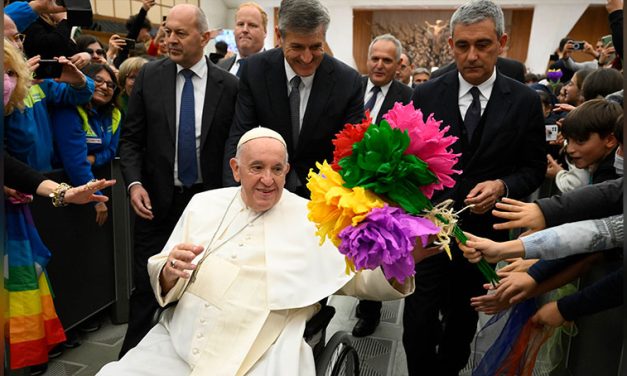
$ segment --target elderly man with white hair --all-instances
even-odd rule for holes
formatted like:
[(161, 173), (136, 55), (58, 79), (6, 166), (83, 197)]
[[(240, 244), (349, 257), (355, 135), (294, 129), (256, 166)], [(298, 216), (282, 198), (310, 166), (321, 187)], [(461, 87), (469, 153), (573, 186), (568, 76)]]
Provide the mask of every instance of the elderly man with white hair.
[(234, 176), (241, 186), (203, 192), (195, 195), (183, 213), (163, 251), (148, 260), (148, 269), (157, 300), (163, 306), (178, 300), (177, 306), (166, 310), (161, 320), (138, 345), (119, 361), (102, 368), (101, 375), (297, 375), (315, 375), (315, 367), (312, 351), (303, 338), (306, 321), (320, 309), (319, 300), (337, 292), (378, 300), (400, 299), (413, 291), (414, 279), (409, 277), (403, 285), (390, 283), (379, 268), (346, 275), (344, 257), (329, 243), (320, 247), (314, 224), (307, 220), (307, 200), (283, 189), (289, 168), (285, 141), (278, 133), (266, 128), (258, 127), (244, 133), (237, 146), (237, 155), (229, 161)]

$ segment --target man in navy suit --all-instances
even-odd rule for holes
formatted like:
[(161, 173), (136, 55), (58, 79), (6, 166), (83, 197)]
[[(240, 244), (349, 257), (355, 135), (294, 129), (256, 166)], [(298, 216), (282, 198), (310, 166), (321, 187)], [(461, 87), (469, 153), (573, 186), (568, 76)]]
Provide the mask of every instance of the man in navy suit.
[[(398, 102), (405, 104), (409, 103), (413, 92), (410, 87), (395, 79), (395, 75), (402, 61), (402, 46), (399, 40), (389, 33), (375, 37), (369, 47), (367, 64), (368, 76), (362, 77), (363, 85), (365, 106), (370, 112), (373, 121), (378, 124), (386, 113)], [(377, 301), (361, 300), (357, 307), (356, 314), (358, 320), (354, 327), (352, 332), (355, 337), (362, 337), (372, 334), (378, 325), (380, 320), (381, 302)]]
[(227, 185), (235, 185), (228, 164), (229, 159), (235, 155), (236, 143), (244, 133), (254, 127), (261, 126), (270, 128), (280, 133), (287, 142), (289, 155), (290, 171), (285, 188), (308, 199), (309, 194), (305, 186), (307, 174), (317, 161), (332, 160), (333, 145), (331, 141), (346, 123), (358, 123), (363, 119), (364, 113), (362, 81), (358, 72), (336, 59), (324, 53), (325, 35), (330, 20), (327, 9), (318, 1), (302, 0), (282, 0), (279, 12), (279, 24), (276, 31), (280, 47), (252, 56), (245, 60), (240, 73), (240, 85), (233, 125), (227, 142), (223, 177)]
[[(417, 86), (412, 97), (414, 105), (426, 115), (433, 113), (435, 118), (450, 126), (449, 134), (459, 138), (452, 147), (454, 152), (462, 154), (456, 167), (464, 172), (455, 176), (456, 186), (437, 193), (432, 200), (437, 203), (449, 198), (454, 200), (456, 211), (467, 205), (475, 205), (461, 215), (461, 229), (490, 238), (507, 238), (507, 232), (496, 233), (492, 228), (495, 220), (490, 211), (501, 197), (523, 198), (533, 192), (543, 180), (546, 167), (546, 158), (542, 110), (539, 97), (533, 90), (499, 72), (495, 67), (499, 55), (506, 43), (502, 10), (490, 0), (478, 0), (460, 6), (452, 16), (449, 43), (455, 59), (457, 69)], [(465, 261), (460, 250), (455, 245), (452, 250), (452, 262), (444, 252), (428, 258), (416, 265), (416, 292), (405, 299), (403, 344), (407, 355), (409, 375), (457, 375), (466, 364), (470, 353), (470, 343), (476, 331), (477, 314), (470, 305), (470, 298), (485, 293), (481, 286), (485, 281), (476, 266)]]
[(172, 8), (165, 23), (166, 39), (169, 50), (169, 58), (147, 63), (138, 74), (129, 102), (128, 113), (121, 131), (120, 146), (121, 169), (128, 188), (131, 205), (135, 212), (133, 276), (135, 288), (131, 297), (129, 323), (120, 357), (137, 344), (151, 328), (153, 314), (158, 306), (151, 287), (147, 270), (147, 261), (149, 257), (161, 251), (188, 202), (195, 193), (221, 187), (221, 171), (224, 146), (232, 120), (237, 92), (237, 78), (217, 67), (204, 55), (204, 48), (210, 39), (207, 19), (200, 8), (185, 3)]

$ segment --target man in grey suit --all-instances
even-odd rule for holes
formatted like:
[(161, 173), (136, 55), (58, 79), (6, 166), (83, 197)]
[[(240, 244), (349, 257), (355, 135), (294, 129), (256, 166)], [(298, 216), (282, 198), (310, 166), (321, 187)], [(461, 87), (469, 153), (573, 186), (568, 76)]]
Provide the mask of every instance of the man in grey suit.
[(263, 50), (265, 40), (267, 33), (267, 27), (268, 17), (266, 13), (260, 5), (254, 2), (247, 2), (240, 5), (237, 9), (235, 16), (235, 25), (234, 34), (238, 52), (235, 55), (221, 59), (217, 64), (220, 67), (239, 77), (241, 62), (245, 59)]
[(234, 120), (226, 147), (223, 175), (226, 184), (235, 185), (227, 163), (235, 154), (237, 141), (247, 131), (260, 125), (278, 131), (287, 142), (290, 168), (286, 186), (289, 190), (304, 197), (310, 196), (305, 186), (307, 174), (317, 161), (332, 160), (333, 145), (331, 141), (346, 123), (359, 123), (364, 115), (362, 82), (358, 72), (336, 59), (324, 54), (325, 35), (330, 20), (327, 9), (317, 0), (282, 0), (279, 12), (279, 23), (276, 32), (281, 47), (257, 54), (245, 60), (241, 71), (239, 91)]
[(185, 3), (171, 8), (165, 24), (166, 39), (170, 58), (150, 62), (139, 72), (129, 102), (128, 113), (122, 128), (119, 148), (122, 172), (128, 188), (131, 205), (135, 212), (133, 276), (135, 288), (131, 297), (129, 324), (120, 357), (139, 342), (151, 327), (151, 317), (158, 306), (151, 287), (147, 270), (147, 259), (162, 250), (170, 234), (188, 202), (195, 193), (221, 187), (221, 168), (224, 146), (232, 120), (237, 93), (237, 78), (218, 68), (204, 56), (204, 48), (210, 39), (207, 19), (200, 8)]
[[(453, 152), (462, 153), (455, 168), (464, 171), (459, 175), (453, 175), (456, 185), (434, 194), (431, 201), (438, 203), (446, 199), (454, 199), (456, 211), (467, 205), (475, 205), (460, 215), (461, 229), (490, 238), (507, 239), (508, 232), (495, 232), (492, 226), (496, 221), (490, 211), (501, 197), (521, 199), (533, 192), (543, 180), (546, 168), (543, 117), (539, 96), (531, 89), (496, 70), (497, 58), (508, 40), (504, 30), (504, 16), (499, 6), (489, 0), (475, 0), (460, 6), (452, 16), (449, 43), (456, 62), (456, 69), (441, 76), (416, 86), (412, 99), (415, 107), (443, 122), (443, 126), (450, 126), (448, 133), (459, 138), (452, 146)], [(466, 261), (454, 241), (451, 245), (452, 260), (443, 252), (425, 259), (416, 265), (416, 292), (405, 299), (403, 344), (407, 357), (409, 375), (458, 375), (467, 363), (471, 341), (476, 331), (478, 314), (470, 305), (470, 298), (486, 293), (482, 286), (485, 282), (477, 267)]]
[[(395, 75), (402, 61), (402, 46), (399, 40), (389, 33), (375, 37), (369, 46), (367, 66), (369, 75), (362, 78), (363, 84), (365, 107), (370, 113), (374, 122), (378, 124), (386, 113), (398, 102), (405, 104), (409, 103), (413, 92), (410, 87), (395, 79)], [(352, 332), (355, 337), (362, 337), (372, 334), (378, 325), (380, 320), (381, 302), (365, 300), (361, 300), (358, 305), (356, 311), (357, 322), (354, 327)]]

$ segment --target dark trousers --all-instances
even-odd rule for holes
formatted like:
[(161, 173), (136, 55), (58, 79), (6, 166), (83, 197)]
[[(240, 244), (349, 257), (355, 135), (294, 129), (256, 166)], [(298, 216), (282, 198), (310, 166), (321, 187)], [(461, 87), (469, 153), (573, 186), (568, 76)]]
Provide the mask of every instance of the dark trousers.
[(136, 216), (134, 234), (133, 280), (135, 288), (130, 298), (130, 307), (128, 327), (120, 353), (119, 358), (123, 357), (125, 353), (136, 346), (150, 330), (154, 324), (152, 318), (158, 306), (150, 281), (147, 269), (147, 262), (150, 257), (162, 251), (183, 211), (194, 194), (201, 190), (192, 188), (181, 190), (176, 188), (168, 215), (158, 220), (149, 221)]
[(467, 262), (456, 247), (452, 247), (453, 261), (444, 253), (428, 258), (417, 264), (415, 277), (416, 291), (405, 299), (403, 322), (403, 343), (407, 358), (408, 372), (410, 376), (456, 375), (466, 366), (470, 353), (470, 344), (476, 331), (478, 315), (470, 305), (470, 298), (485, 294), (483, 287), (484, 280), (476, 265)]
[(356, 318), (363, 319), (369, 321), (378, 321), (380, 320), (382, 304), (380, 301), (360, 300), (356, 308)]

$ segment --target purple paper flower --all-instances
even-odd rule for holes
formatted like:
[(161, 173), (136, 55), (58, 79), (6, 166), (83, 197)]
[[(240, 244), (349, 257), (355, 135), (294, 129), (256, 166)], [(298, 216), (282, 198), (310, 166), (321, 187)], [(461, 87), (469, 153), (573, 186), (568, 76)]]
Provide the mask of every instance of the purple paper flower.
[(429, 235), (438, 233), (440, 229), (427, 219), (406, 214), (401, 208), (386, 205), (382, 208), (373, 208), (364, 220), (356, 226), (347, 226), (339, 235), (341, 242), (338, 250), (351, 260), (357, 269), (374, 269), (381, 266), (387, 279), (394, 278), (402, 284), (407, 277), (414, 275), (414, 263), (412, 252), (419, 237), (423, 246), (426, 245)]
[(547, 80), (551, 82), (552, 84), (556, 84), (560, 80), (564, 73), (560, 70), (562, 69), (558, 69), (552, 70), (554, 69), (549, 69), (546, 74)]

